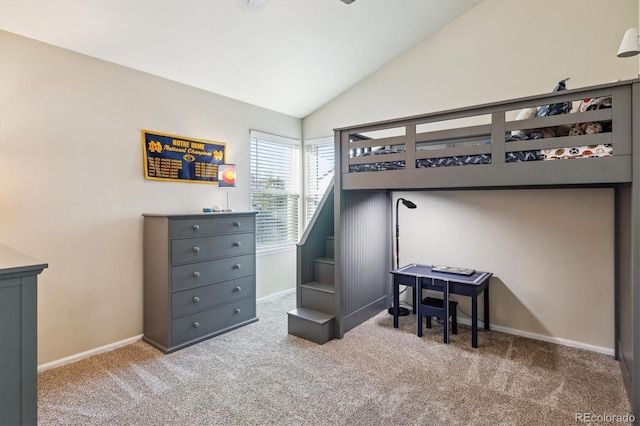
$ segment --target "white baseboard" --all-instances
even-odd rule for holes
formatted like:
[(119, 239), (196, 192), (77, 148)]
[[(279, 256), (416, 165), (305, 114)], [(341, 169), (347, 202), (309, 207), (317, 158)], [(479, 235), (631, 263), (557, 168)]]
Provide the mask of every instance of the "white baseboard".
[(84, 352), (48, 363), (39, 365), (38, 368), (38, 372), (40, 372), (53, 368), (72, 363), (91, 356), (110, 351), (114, 349), (128, 345), (141, 339), (143, 335), (139, 335), (116, 342)]
[[(524, 331), (505, 327), (491, 324), (491, 330), (499, 331), (505, 333), (529, 338), (571, 347), (587, 350), (612, 356), (614, 356), (615, 352), (613, 348), (608, 348), (560, 338), (543, 335)], [(470, 327), (471, 325), (471, 320), (466, 318), (458, 318), (458, 324), (464, 324)], [(480, 329), (484, 327), (484, 321), (478, 321), (478, 328)]]
[(296, 287), (289, 289), (273, 294), (268, 295), (257, 299), (256, 302), (258, 303), (264, 301), (291, 293), (295, 293), (296, 291)]
[[(141, 339), (142, 335), (132, 337), (84, 352), (61, 359), (44, 364), (38, 365), (38, 373), (49, 369), (58, 367), (78, 361), (87, 358), (91, 356), (110, 351), (114, 349), (128, 345)], [(296, 289), (292, 288), (287, 290), (286, 290), (257, 299), (257, 302), (260, 302), (291, 293), (295, 293)]]
[[(613, 348), (608, 348), (565, 339), (542, 335), (496, 325), (492, 325), (491, 329), (509, 334), (521, 336), (533, 339), (586, 350), (613, 356), (615, 353)], [(141, 339), (142, 335), (132, 337), (68, 357), (38, 366), (38, 372), (72, 363), (91, 356), (110, 351), (117, 348), (131, 344)], [(294, 293), (297, 289), (293, 288), (257, 299), (257, 302), (264, 301), (290, 293)], [(457, 322), (471, 327), (471, 319), (459, 318)], [(483, 321), (478, 321), (478, 327), (483, 329), (484, 325)]]

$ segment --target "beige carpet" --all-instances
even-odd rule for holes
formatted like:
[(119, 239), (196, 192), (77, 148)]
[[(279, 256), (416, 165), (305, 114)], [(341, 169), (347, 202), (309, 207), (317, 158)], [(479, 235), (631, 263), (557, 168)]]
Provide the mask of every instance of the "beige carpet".
[(391, 315), (382, 313), (346, 334), (344, 338), (319, 345), (288, 335), (286, 312), (295, 306), (295, 294), (290, 294), (258, 303), (258, 322), (168, 355), (140, 342), (39, 374), (39, 424), (45, 425), (436, 425), (576, 425), (576, 413), (596, 415), (624, 415), (630, 412), (618, 365), (612, 357), (492, 331), (479, 331), (479, 349), (470, 348), (470, 329), (462, 325), (448, 346), (442, 343), (442, 326), (437, 324), (420, 339), (415, 334), (414, 316), (400, 317), (400, 329), (393, 329)]

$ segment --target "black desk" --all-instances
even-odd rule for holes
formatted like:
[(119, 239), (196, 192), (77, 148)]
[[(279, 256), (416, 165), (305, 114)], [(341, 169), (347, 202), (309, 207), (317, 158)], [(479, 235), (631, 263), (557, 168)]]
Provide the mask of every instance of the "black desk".
[[(485, 330), (490, 330), (489, 311), (489, 281), (493, 273), (477, 271), (468, 276), (457, 274), (438, 272), (433, 271), (429, 265), (410, 264), (392, 271), (393, 277), (393, 284), (394, 328), (398, 326), (399, 287), (400, 285), (409, 286), (415, 289), (424, 289), (442, 292), (448, 285), (449, 293), (468, 296), (472, 298), (472, 344), (473, 348), (478, 348), (477, 333), (477, 296), (484, 291), (484, 326)], [(422, 291), (414, 291), (415, 296), (414, 305), (416, 312), (418, 328), (418, 336), (422, 336), (422, 317), (421, 313), (422, 297)]]

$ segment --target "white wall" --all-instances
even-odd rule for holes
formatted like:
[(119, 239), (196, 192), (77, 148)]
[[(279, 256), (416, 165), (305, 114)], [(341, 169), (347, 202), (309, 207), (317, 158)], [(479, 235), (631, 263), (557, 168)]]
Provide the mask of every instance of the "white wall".
[[(250, 210), (249, 165), (249, 130), (253, 129), (296, 138), (301, 138), (301, 120), (190, 87), (4, 32), (0, 34), (0, 242), (50, 264), (39, 278), (38, 323), (39, 364), (51, 362), (142, 334), (142, 212), (201, 212), (203, 206), (226, 205), (227, 190), (208, 184), (191, 184), (145, 180), (143, 172), (141, 129), (227, 143), (227, 161), (237, 164), (239, 186), (228, 190), (231, 207), (238, 211)], [(280, 270), (295, 263), (295, 254), (280, 255), (279, 261), (258, 257), (258, 297), (295, 287), (295, 267), (288, 275)]]
[[(492, 272), (490, 313), (492, 324), (529, 333), (560, 338), (603, 348), (613, 348), (613, 324), (614, 298), (613, 269), (614, 253), (613, 189), (556, 189), (551, 190), (468, 191), (427, 193), (400, 192), (395, 195), (414, 201), (416, 210), (399, 209), (400, 239), (400, 264), (427, 263), (470, 267)], [(471, 314), (469, 298), (457, 296), (460, 306), (465, 313)]]
[(334, 128), (532, 95), (550, 92), (560, 79), (570, 77), (568, 89), (638, 77), (638, 57), (620, 59), (615, 56), (626, 28), (638, 26), (638, 0), (485, 0), (477, 6), (400, 56), (302, 121), (305, 140), (330, 135)]
[[(256, 268), (257, 294), (257, 298), (263, 298), (287, 291), (295, 290), (296, 282), (297, 265), (296, 246), (289, 246), (283, 249), (262, 251), (258, 252), (258, 258)], [(287, 312), (283, 312), (284, 319)]]
[[(397, 193), (419, 204), (418, 210), (401, 212), (401, 236), (401, 262), (439, 263), (491, 271), (497, 276), (492, 281), (492, 323), (498, 326), (595, 347), (612, 352), (614, 347), (613, 238), (613, 189), (583, 189), (579, 190), (490, 191)], [(486, 0), (302, 121), (306, 139), (330, 135), (333, 128), (549, 92), (561, 78), (570, 77), (568, 88), (574, 88), (637, 77), (638, 58), (618, 59), (616, 53), (624, 31), (638, 24), (638, 2), (634, 0), (558, 0), (512, 1)]]

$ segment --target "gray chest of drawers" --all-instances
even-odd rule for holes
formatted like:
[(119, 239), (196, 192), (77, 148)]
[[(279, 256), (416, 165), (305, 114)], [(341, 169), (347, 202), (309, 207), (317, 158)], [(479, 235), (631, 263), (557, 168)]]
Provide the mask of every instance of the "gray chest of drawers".
[(0, 244), (0, 425), (37, 425), (37, 277), (48, 265), (6, 246)]
[(256, 321), (255, 260), (255, 213), (235, 213), (172, 215), (144, 214), (144, 333), (143, 340), (166, 353), (172, 352), (198, 342)]

